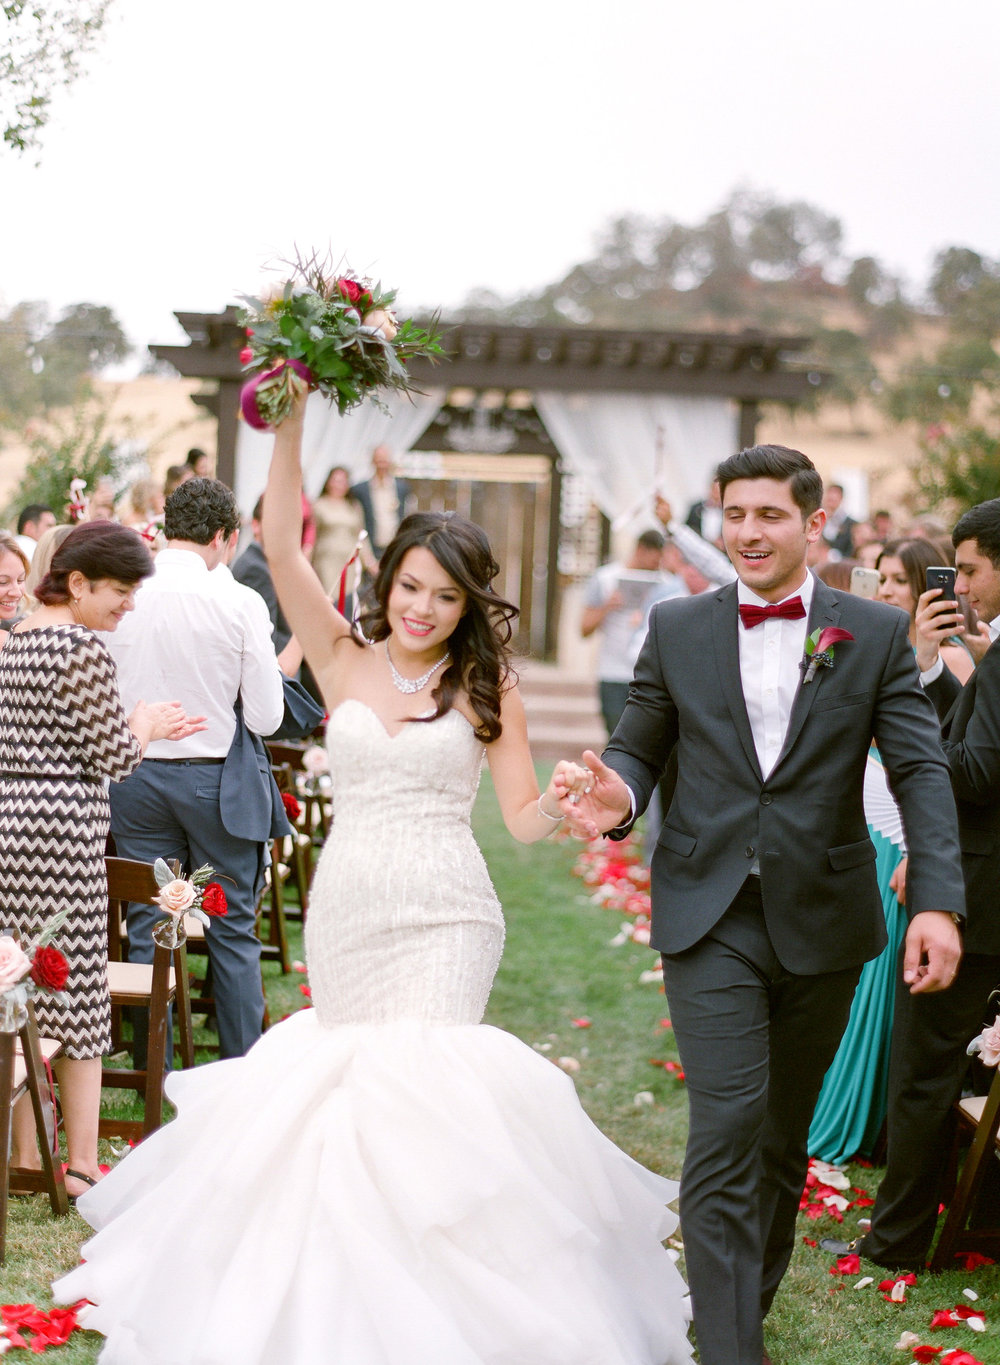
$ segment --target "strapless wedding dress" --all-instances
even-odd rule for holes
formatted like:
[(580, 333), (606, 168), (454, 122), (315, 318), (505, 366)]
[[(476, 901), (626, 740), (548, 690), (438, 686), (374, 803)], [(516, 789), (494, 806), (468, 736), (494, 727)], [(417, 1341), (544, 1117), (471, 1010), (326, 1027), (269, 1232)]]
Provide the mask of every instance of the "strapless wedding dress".
[(101, 1365), (679, 1365), (690, 1360), (683, 1283), (661, 1241), (677, 1224), (666, 1206), (678, 1188), (622, 1154), (585, 1116), (569, 1077), (511, 1035), (480, 1023), (504, 941), (501, 911), (469, 823), (484, 750), (460, 712), (389, 735), (371, 709), (352, 699), (334, 710), (328, 732), (335, 817), (314, 881), (306, 932), (313, 1007), (270, 1029), (247, 1056), (171, 1074), (167, 1090), (179, 1113), (77, 1203), (96, 1232), (83, 1249), (84, 1262), (55, 1285), (59, 1300), (96, 1303), (86, 1325), (106, 1334)]

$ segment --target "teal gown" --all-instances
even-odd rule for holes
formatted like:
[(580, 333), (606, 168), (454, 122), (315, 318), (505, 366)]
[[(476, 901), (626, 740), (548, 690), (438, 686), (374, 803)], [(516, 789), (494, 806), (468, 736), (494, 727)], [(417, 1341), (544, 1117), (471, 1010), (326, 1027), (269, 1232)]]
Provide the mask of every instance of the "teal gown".
[(839, 1165), (855, 1156), (870, 1156), (885, 1119), (894, 998), (899, 949), (908, 919), (889, 883), (905, 852), (901, 820), (875, 749), (871, 750), (865, 784), (865, 807), (869, 830), (876, 852), (876, 872), (886, 920), (888, 944), (880, 956), (864, 965), (841, 1044), (825, 1077), (809, 1131), (809, 1155)]

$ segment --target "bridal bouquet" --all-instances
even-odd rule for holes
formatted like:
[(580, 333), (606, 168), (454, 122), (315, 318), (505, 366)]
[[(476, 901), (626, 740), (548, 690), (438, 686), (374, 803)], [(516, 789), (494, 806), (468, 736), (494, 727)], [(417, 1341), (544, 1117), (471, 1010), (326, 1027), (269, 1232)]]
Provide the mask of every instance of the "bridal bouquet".
[(247, 330), (248, 344), (240, 354), (245, 371), (260, 371), (242, 387), (241, 406), (244, 419), (257, 430), (276, 427), (289, 413), (295, 396), (309, 388), (320, 392), (333, 401), (342, 415), (369, 398), (378, 404), (380, 391), (412, 392), (415, 388), (405, 368), (408, 361), (417, 356), (435, 358), (444, 354), (433, 323), (428, 331), (409, 320), (400, 320), (392, 310), (396, 292), (333, 267), (330, 259), (314, 253), (293, 263), (293, 274), (273, 297), (266, 299), (244, 296), (240, 320)]
[(24, 948), (10, 935), (0, 935), (0, 1031), (13, 1032), (24, 1022), (26, 1002), (40, 992), (56, 996), (64, 990), (68, 977), (68, 964), (61, 951), (51, 945), (51, 941), (66, 922), (70, 911), (66, 907), (47, 920), (35, 938)]

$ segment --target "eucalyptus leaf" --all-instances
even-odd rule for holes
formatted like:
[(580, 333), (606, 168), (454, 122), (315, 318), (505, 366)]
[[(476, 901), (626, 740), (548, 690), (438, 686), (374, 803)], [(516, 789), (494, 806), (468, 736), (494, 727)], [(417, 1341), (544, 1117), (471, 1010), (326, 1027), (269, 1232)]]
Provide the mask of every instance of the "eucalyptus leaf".
[(158, 857), (154, 863), (154, 876), (157, 883), (158, 887), (162, 888), (175, 879), (173, 874), (164, 860)]

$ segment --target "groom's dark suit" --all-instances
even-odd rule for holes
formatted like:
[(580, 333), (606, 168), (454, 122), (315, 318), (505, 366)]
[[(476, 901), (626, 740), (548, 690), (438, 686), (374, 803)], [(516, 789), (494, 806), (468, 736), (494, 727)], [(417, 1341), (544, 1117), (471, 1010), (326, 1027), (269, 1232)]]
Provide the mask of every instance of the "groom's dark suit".
[(897, 996), (889, 1084), (888, 1167), (873, 1210), (872, 1227), (861, 1243), (863, 1253), (887, 1264), (923, 1263), (935, 1231), (948, 1144), (950, 1111), (968, 1067), (967, 1044), (983, 1024), (990, 992), (1000, 984), (1000, 646), (993, 644), (964, 688), (947, 669), (925, 688), (941, 717), (944, 746), (957, 803), (968, 912), (963, 960), (952, 987), (945, 993), (913, 997), (901, 992)]
[(787, 1264), (806, 1167), (806, 1136), (818, 1089), (843, 1031), (860, 968), (886, 945), (884, 918), (862, 801), (863, 776), (870, 743), (875, 737), (904, 817), (912, 853), (907, 911), (964, 911), (954, 804), (933, 707), (920, 688), (904, 615), (893, 608), (834, 592), (816, 581), (807, 630), (838, 625), (854, 637), (835, 646), (835, 664), (797, 688), (780, 757), (763, 777), (742, 688), (736, 587), (655, 606), (627, 707), (603, 757), (635, 793), (637, 815), (644, 810), (673, 750), (676, 755), (676, 783), (652, 861), (652, 945), (662, 952), (669, 1005), (691, 1101), (691, 1129), (681, 1188), (681, 1226), (703, 1365), (758, 1365), (762, 1352), (762, 1319)]

